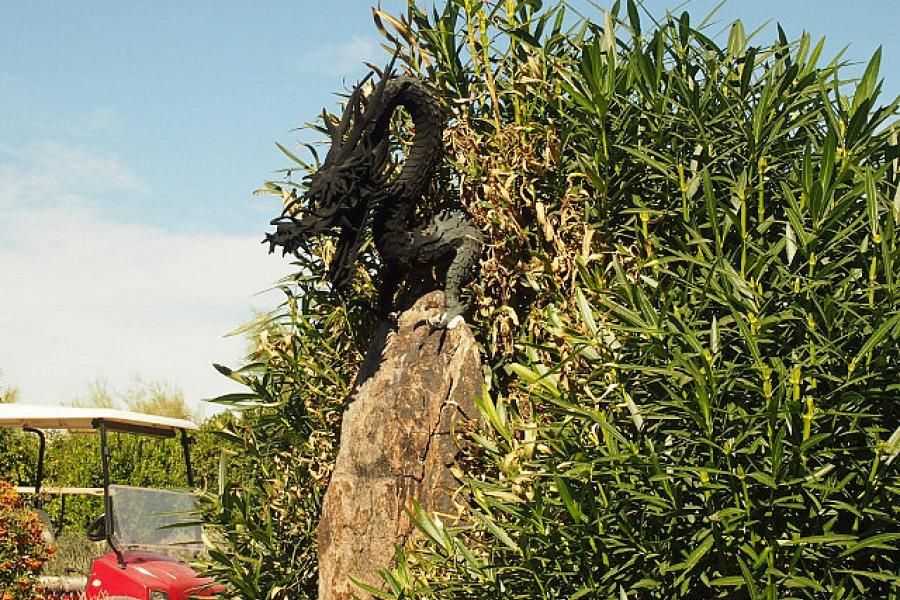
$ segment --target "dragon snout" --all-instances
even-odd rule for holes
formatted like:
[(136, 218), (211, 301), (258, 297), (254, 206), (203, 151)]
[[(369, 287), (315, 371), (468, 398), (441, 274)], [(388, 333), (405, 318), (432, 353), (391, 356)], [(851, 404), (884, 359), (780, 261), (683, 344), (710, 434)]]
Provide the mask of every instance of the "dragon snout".
[(276, 247), (281, 247), (283, 256), (292, 253), (302, 248), (306, 248), (311, 236), (315, 234), (315, 224), (307, 218), (299, 220), (287, 214), (271, 221), (270, 224), (276, 226), (275, 233), (267, 233), (262, 243), (269, 243), (269, 252), (274, 253)]

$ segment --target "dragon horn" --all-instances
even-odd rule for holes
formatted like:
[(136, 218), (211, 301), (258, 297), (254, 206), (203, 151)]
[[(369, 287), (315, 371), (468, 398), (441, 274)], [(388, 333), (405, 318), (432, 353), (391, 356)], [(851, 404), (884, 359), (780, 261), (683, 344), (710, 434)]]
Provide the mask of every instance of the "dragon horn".
[[(400, 53), (399, 46), (384, 70), (378, 73), (381, 77), (368, 98), (363, 98), (361, 92), (364, 85), (372, 77), (374, 70), (369, 72), (356, 86), (351, 96), (341, 122), (340, 131), (346, 131), (348, 124), (348, 118), (352, 111), (354, 123), (346, 142), (351, 148), (357, 145), (372, 116), (373, 111), (376, 115), (382, 108), (382, 99), (387, 83), (393, 74), (393, 68)], [(365, 111), (361, 108), (365, 104)]]
[(358, 109), (361, 103), (362, 88), (371, 76), (369, 72), (355, 87), (348, 100), (339, 128), (342, 133), (347, 131), (350, 127), (351, 117)]
[(325, 109), (323, 109), (322, 114), (322, 118), (325, 130), (331, 136), (331, 140), (332, 144), (339, 144), (340, 140), (340, 132), (333, 122)]
[(379, 72), (381, 78), (370, 96), (370, 104), (376, 107), (376, 111), (380, 108), (381, 100), (388, 81), (393, 75), (393, 68), (396, 60), (399, 54), (399, 47), (395, 52), (390, 61), (383, 71)]
[[(398, 47), (385, 69), (379, 73), (381, 77), (372, 92), (366, 100), (366, 109), (364, 114), (359, 116), (356, 124), (360, 127), (355, 126), (348, 142), (352, 139), (352, 144), (355, 145), (370, 122), (381, 116), (381, 113), (384, 109), (383, 97), (388, 83), (393, 76), (393, 68), (400, 51)], [(373, 75), (371, 71), (358, 87), (357, 90), (361, 89), (363, 83)]]
[(386, 67), (384, 71), (383, 77), (387, 78), (391, 77), (393, 73), (393, 69), (397, 59), (400, 55), (401, 51), (401, 47), (397, 46), (393, 55), (390, 61)]
[(397, 45), (394, 53), (391, 60), (387, 66), (384, 70), (371, 63), (367, 62), (364, 63), (381, 78), (386, 76), (390, 76), (392, 69), (396, 59), (400, 54), (401, 49), (399, 45)]
[[(371, 71), (359, 82), (354, 90), (344, 114), (345, 121), (352, 113), (353, 119), (353, 126), (345, 143), (352, 148), (357, 145), (366, 127), (367, 123), (370, 119), (369, 114), (372, 104), (371, 97), (365, 100), (362, 95), (362, 89), (366, 82), (372, 77)], [(376, 85), (376, 90), (378, 89), (378, 85)]]

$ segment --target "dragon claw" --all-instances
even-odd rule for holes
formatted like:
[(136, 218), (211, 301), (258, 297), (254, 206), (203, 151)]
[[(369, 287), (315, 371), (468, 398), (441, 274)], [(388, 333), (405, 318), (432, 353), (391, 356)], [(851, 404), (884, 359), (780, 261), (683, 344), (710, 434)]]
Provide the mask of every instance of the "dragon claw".
[(433, 331), (442, 329), (446, 330), (450, 330), (454, 329), (465, 322), (463, 316), (458, 314), (452, 317), (446, 312), (442, 312), (430, 318), (426, 321)]
[(462, 315), (457, 315), (451, 319), (447, 324), (446, 328), (450, 330), (454, 329), (458, 326), (465, 323), (465, 321)]

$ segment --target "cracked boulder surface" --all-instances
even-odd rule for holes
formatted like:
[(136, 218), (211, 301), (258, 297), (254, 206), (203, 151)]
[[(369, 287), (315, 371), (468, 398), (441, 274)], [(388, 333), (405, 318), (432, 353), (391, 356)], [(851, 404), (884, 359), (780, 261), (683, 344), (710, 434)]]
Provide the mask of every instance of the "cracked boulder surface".
[(473, 426), (477, 413), (473, 400), (480, 391), (482, 372), (477, 344), (467, 325), (435, 330), (426, 323), (444, 309), (443, 293), (434, 291), (420, 298), (412, 307), (401, 314), (395, 329), (383, 326), (374, 339), (343, 418), (339, 453), (324, 500), (318, 531), (320, 600), (339, 600), (370, 597), (350, 581), (349, 577), (379, 588), (385, 589), (378, 572), (392, 567), (395, 546), (401, 546), (418, 533), (409, 516), (414, 498), (429, 512), (453, 518), (462, 499), (457, 497), (459, 483), (450, 471), (459, 453), (456, 434)]

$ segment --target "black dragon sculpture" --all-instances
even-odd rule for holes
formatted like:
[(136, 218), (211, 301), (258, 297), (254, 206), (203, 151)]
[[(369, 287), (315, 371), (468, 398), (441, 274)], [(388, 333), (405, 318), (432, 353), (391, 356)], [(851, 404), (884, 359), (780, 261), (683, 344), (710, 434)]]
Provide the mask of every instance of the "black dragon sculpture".
[[(363, 91), (371, 73), (352, 91), (340, 123), (334, 122), (323, 112), (324, 127), (331, 138), (331, 146), (319, 169), (312, 175), (305, 193), (289, 201), (280, 217), (272, 221), (277, 230), (265, 236), (271, 253), (279, 246), (285, 254), (306, 250), (317, 235), (335, 236), (335, 252), (328, 268), (327, 278), (338, 291), (346, 289), (356, 269), (367, 231), (371, 231), (375, 247), (381, 259), (381, 280), (378, 292), (378, 311), (384, 319), (394, 310), (395, 298), (402, 282), (424, 272), (446, 269), (444, 279), (445, 310), (430, 324), (437, 328), (453, 327), (466, 310), (460, 299), (460, 289), (474, 278), (482, 245), (482, 235), (461, 209), (447, 210), (425, 220), (420, 213), (436, 169), (441, 160), (444, 117), (439, 103), (422, 81), (410, 76), (395, 76), (389, 65), (367, 95)], [(389, 140), (389, 129), (393, 112), (400, 106), (406, 109), (414, 125), (414, 136), (411, 148), (398, 173), (394, 170)]]

